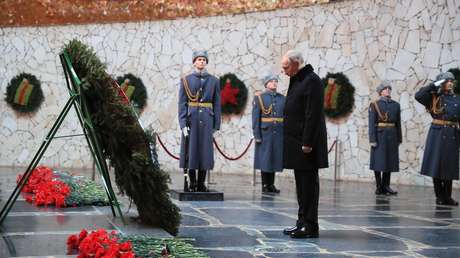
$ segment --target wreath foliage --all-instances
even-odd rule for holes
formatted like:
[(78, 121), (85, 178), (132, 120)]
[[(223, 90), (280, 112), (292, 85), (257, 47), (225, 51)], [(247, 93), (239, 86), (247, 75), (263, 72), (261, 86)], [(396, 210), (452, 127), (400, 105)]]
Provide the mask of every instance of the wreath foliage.
[(352, 113), (354, 105), (354, 96), (355, 90), (354, 86), (350, 83), (349, 79), (342, 73), (328, 73), (325, 78), (322, 79), (324, 86), (325, 84), (324, 105), (324, 110), (326, 117), (335, 120), (346, 118)]
[(39, 109), (41, 105), (44, 100), (44, 96), (41, 88), (41, 84), (39, 80), (34, 75), (27, 73), (21, 73), (14, 77), (7, 86), (6, 92), (6, 96), (5, 101), (16, 111), (20, 113), (30, 113), (35, 112)]

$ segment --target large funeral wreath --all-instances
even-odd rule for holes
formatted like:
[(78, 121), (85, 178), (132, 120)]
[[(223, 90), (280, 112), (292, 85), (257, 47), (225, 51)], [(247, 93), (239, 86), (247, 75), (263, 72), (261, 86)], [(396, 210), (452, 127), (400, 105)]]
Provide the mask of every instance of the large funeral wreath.
[(16, 111), (22, 113), (31, 113), (37, 111), (44, 100), (44, 96), (42, 91), (40, 82), (34, 75), (26, 73), (21, 73), (13, 78), (8, 85), (5, 99), (8, 104)]
[(353, 110), (354, 104), (354, 95), (355, 89), (346, 76), (342, 73), (328, 73), (326, 77), (322, 79), (324, 86), (325, 84), (324, 105), (324, 111), (326, 116), (332, 121), (338, 121), (349, 116)]
[(82, 81), (81, 92), (83, 98), (87, 99), (89, 113), (102, 148), (104, 153), (115, 170), (115, 180), (121, 193), (129, 196), (136, 205), (140, 219), (143, 223), (162, 227), (173, 235), (177, 235), (180, 222), (179, 208), (168, 197), (168, 183), (170, 179), (168, 174), (160, 168), (156, 153), (154, 138), (143, 129), (139, 122), (136, 114), (131, 106), (129, 106), (117, 83), (106, 73), (106, 65), (102, 63), (91, 48), (77, 40), (71, 40), (64, 48), (64, 52), (68, 54), (71, 60), (73, 68)]
[(221, 105), (223, 114), (238, 114), (242, 113), (246, 104), (248, 96), (248, 91), (244, 83), (239, 79), (238, 79), (236, 75), (231, 73), (228, 73), (220, 77), (221, 97)]

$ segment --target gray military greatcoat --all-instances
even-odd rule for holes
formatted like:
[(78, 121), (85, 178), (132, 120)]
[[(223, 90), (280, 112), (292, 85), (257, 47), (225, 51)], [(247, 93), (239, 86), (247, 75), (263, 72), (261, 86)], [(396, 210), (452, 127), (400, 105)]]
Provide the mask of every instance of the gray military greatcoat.
[(252, 115), (252, 124), (254, 139), (262, 141), (255, 144), (254, 168), (266, 172), (273, 172), (282, 171), (283, 167), (283, 122), (282, 118), (283, 114), (285, 97), (281, 94), (276, 92), (272, 92), (267, 90), (259, 96), (254, 96)]
[(399, 171), (399, 145), (402, 141), (400, 110), (400, 104), (388, 97), (381, 97), (376, 101), (371, 103), (369, 110), (369, 142), (378, 144), (374, 147), (371, 147), (370, 164), (370, 169), (375, 171), (384, 172), (395, 172)]
[[(432, 84), (421, 88), (415, 95), (416, 100), (428, 109), (433, 119), (447, 121), (451, 123), (450, 125), (440, 125), (432, 123), (427, 136), (423, 158), (421, 174), (435, 178), (445, 180), (459, 180), (459, 155), (460, 139), (459, 135), (458, 122), (460, 118), (460, 97), (452, 93), (446, 94), (437, 94), (437, 88)], [(436, 106), (435, 110), (432, 108), (434, 103)]]
[(186, 126), (190, 127), (188, 153), (189, 157), (187, 167), (185, 163), (185, 143), (183, 134), (181, 139), (180, 166), (182, 168), (186, 167), (190, 169), (209, 170), (213, 169), (214, 165), (213, 138), (213, 132), (220, 129), (221, 120), (220, 87), (219, 80), (215, 77), (206, 72), (200, 73), (195, 71), (185, 77), (187, 86), (183, 84), (185, 80), (181, 79), (180, 86), (178, 103), (179, 123), (181, 130)]

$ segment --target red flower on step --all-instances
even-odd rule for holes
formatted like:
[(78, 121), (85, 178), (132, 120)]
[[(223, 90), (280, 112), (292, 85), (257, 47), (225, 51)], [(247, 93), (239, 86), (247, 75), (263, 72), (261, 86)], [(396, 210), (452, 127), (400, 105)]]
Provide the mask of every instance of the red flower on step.
[[(116, 232), (112, 231), (113, 232), (109, 233), (104, 229), (98, 229), (97, 231), (93, 231), (89, 233), (83, 229), (78, 236), (74, 235), (69, 236), (67, 242), (68, 250), (68, 254), (70, 254), (77, 250), (79, 251), (78, 258), (135, 258), (135, 254), (132, 249), (132, 245), (130, 241), (120, 243), (118, 238)], [(77, 242), (77, 245), (74, 244)]]
[(223, 106), (227, 104), (236, 105), (237, 103), (237, 94), (239, 93), (239, 89), (238, 88), (234, 88), (231, 86), (231, 82), (230, 79), (227, 79), (224, 87), (221, 92), (221, 105)]
[[(53, 172), (50, 168), (43, 166), (39, 166), (32, 171), (27, 181), (22, 190), (22, 192), (27, 194), (31, 193), (34, 195), (26, 195), (25, 198), (26, 201), (33, 203), (37, 206), (43, 206), (54, 205), (57, 207), (65, 207), (65, 200), (70, 194), (70, 187), (63, 182), (56, 179)], [(21, 181), (23, 175), (18, 175), (17, 180), (17, 184)]]

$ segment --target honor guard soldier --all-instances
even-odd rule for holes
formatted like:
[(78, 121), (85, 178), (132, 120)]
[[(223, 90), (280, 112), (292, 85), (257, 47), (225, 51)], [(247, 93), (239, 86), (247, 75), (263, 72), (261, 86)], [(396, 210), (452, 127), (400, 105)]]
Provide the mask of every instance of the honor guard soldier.
[(371, 147), (370, 164), (370, 169), (374, 171), (376, 183), (376, 195), (395, 195), (398, 193), (390, 188), (391, 172), (399, 172), (399, 146), (402, 141), (400, 111), (400, 107), (399, 103), (391, 99), (391, 94), (392, 88), (390, 82), (385, 80), (376, 88), (379, 95), (379, 99), (371, 103), (369, 109), (369, 138)]
[(264, 86), (266, 90), (262, 93), (258, 91), (255, 95), (253, 103), (252, 118), (253, 135), (256, 143), (255, 147), (254, 168), (261, 170), (262, 188), (262, 193), (279, 193), (280, 191), (274, 186), (275, 176), (275, 172), (281, 172), (283, 169), (283, 121), (284, 103), (285, 97), (281, 94), (277, 92), (278, 76), (274, 74), (269, 74), (263, 80)]
[(213, 169), (214, 165), (213, 138), (213, 132), (220, 129), (221, 119), (220, 85), (218, 79), (214, 76), (208, 73), (205, 68), (209, 61), (207, 51), (194, 51), (192, 61), (194, 68), (193, 72), (181, 78), (178, 102), (178, 110), (179, 124), (182, 132), (180, 158), (180, 167), (188, 170), (188, 177), (190, 182), (189, 191), (205, 192), (208, 191), (205, 185), (207, 171)]
[(436, 197), (436, 204), (443, 205), (458, 206), (458, 202), (451, 197), (452, 193), (452, 180), (459, 180), (459, 151), (460, 143), (459, 130), (460, 108), (460, 97), (454, 94), (453, 90), (454, 84), (454, 77), (452, 73), (446, 72), (438, 75), (435, 82), (423, 87), (416, 93), (415, 98), (418, 102), (425, 106), (427, 110), (433, 118), (427, 137), (423, 158), (421, 173), (423, 175), (429, 176), (433, 178), (434, 190)]

